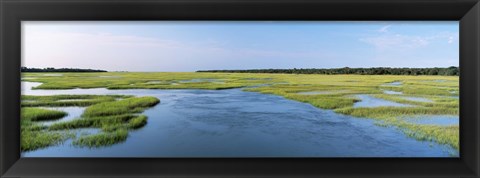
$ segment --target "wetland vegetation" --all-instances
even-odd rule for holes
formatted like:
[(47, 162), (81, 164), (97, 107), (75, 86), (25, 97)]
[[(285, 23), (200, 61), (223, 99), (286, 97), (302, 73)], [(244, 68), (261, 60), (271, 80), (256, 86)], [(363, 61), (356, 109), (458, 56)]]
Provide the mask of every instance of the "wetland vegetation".
[[(275, 95), (288, 99), (310, 104), (318, 108), (332, 110), (337, 113), (358, 117), (360, 119), (373, 119), (378, 126), (393, 127), (400, 130), (411, 138), (424, 141), (430, 141), (450, 146), (459, 151), (459, 124), (448, 125), (431, 123), (427, 124), (420, 124), (409, 121), (406, 117), (410, 117), (435, 116), (459, 116), (459, 76), (419, 75), (330, 75), (308, 74), (238, 73), (222, 73), (158, 72), (154, 73), (142, 72), (103, 72), (101, 73), (48, 73), (53, 75), (45, 75), (45, 73), (22, 73), (24, 81), (43, 83), (33, 89), (45, 89), (52, 90), (106, 88), (111, 90), (128, 89), (189, 89), (218, 90), (240, 88), (244, 91)], [(75, 146), (86, 147), (99, 147), (111, 145), (125, 141), (128, 137), (129, 131), (141, 128), (147, 124), (147, 116), (141, 114), (147, 109), (153, 107), (159, 103), (161, 98), (148, 96), (112, 95), (62, 95), (40, 96), (23, 95), (22, 100), (22, 151), (28, 151), (63, 143), (65, 140), (72, 139)], [(87, 107), (80, 118), (67, 121), (59, 121), (49, 126), (43, 125), (38, 121), (47, 120), (55, 120), (64, 117), (67, 113), (48, 109), (50, 107), (65, 107), (76, 106)], [(406, 105), (405, 106), (354, 107), (355, 103), (362, 102), (362, 96), (366, 96)], [(99, 133), (79, 136), (74, 131), (83, 128), (91, 128), (100, 129)], [(415, 100), (410, 98), (421, 98)]]
[[(128, 130), (138, 129), (144, 126), (147, 122), (147, 117), (139, 114), (145, 110), (159, 103), (161, 101), (154, 97), (138, 97), (119, 95), (66, 95), (44, 96), (34, 96), (24, 95), (21, 99), (29, 102), (22, 102), (21, 124), (22, 132), (21, 150), (26, 151), (38, 149), (60, 143), (70, 138), (75, 139), (73, 144), (79, 146), (96, 147), (109, 145), (127, 140)], [(68, 114), (61, 111), (47, 109), (53, 106), (87, 106), (81, 117), (72, 120), (56, 122), (48, 126), (37, 122), (39, 121), (60, 119)], [(83, 135), (78, 138), (74, 131), (81, 128), (99, 128), (103, 131), (97, 134), (89, 135)]]

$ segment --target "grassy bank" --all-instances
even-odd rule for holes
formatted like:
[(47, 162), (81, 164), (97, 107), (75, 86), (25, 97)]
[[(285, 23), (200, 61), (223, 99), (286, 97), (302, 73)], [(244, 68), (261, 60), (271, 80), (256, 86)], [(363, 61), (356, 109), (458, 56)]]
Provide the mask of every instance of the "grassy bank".
[(30, 131), (22, 130), (21, 133), (21, 150), (24, 151), (30, 151), (50, 146), (62, 143), (64, 141), (69, 138), (73, 137), (73, 135), (72, 134), (64, 133), (53, 132), (37, 131)]
[[(67, 115), (65, 112), (33, 107), (22, 107), (21, 138), (21, 151), (29, 151), (50, 146), (61, 143), (70, 138), (74, 139), (73, 144), (77, 146), (88, 147), (97, 147), (106, 146), (125, 141), (128, 136), (128, 131), (141, 128), (147, 124), (147, 117), (143, 115), (137, 115), (149, 108), (154, 106), (160, 102), (156, 97), (138, 97), (114, 95), (103, 96), (99, 95), (59, 95), (57, 96), (24, 96), (23, 98), (33, 101), (37, 101), (44, 104), (38, 104), (35, 106), (59, 106), (59, 100), (72, 99), (86, 99), (92, 101), (86, 102), (82, 101), (81, 106), (88, 106), (81, 117), (73, 120), (56, 122), (49, 126), (43, 125), (40, 121), (59, 119)], [(100, 133), (89, 135), (82, 135), (78, 137), (74, 134), (75, 130), (83, 128), (94, 128), (101, 129)]]
[(111, 145), (122, 142), (126, 140), (128, 136), (128, 131), (124, 129), (120, 130), (118, 130), (110, 132), (97, 134), (93, 135), (83, 136), (73, 142), (73, 146), (74, 145), (82, 147), (98, 147)]
[(147, 108), (155, 105), (161, 102), (157, 98), (153, 97), (142, 97), (138, 98), (130, 98), (118, 101), (106, 102), (101, 103), (93, 105), (87, 108), (83, 114), (84, 117), (91, 117), (104, 116), (119, 115), (131, 113), (137, 113), (141, 112)]
[(67, 115), (67, 113), (60, 111), (50, 110), (38, 108), (24, 107), (23, 107), (21, 111), (21, 116), (22, 120), (33, 121), (39, 121), (54, 120), (59, 119)]
[(65, 112), (45, 109), (37, 108), (23, 107), (21, 113), (21, 150), (26, 151), (33, 150), (46, 147), (57, 144), (63, 141), (69, 137), (70, 135), (53, 132), (47, 132), (43, 131), (46, 127), (36, 123), (39, 121), (56, 120), (68, 115)]
[(133, 96), (117, 95), (106, 95), (102, 96), (96, 95), (64, 95), (42, 96), (36, 96), (24, 95), (21, 97), (22, 101), (21, 103), (22, 107), (58, 107), (77, 106), (81, 107), (82, 106), (88, 106), (99, 103), (113, 101), (121, 99), (129, 98)]

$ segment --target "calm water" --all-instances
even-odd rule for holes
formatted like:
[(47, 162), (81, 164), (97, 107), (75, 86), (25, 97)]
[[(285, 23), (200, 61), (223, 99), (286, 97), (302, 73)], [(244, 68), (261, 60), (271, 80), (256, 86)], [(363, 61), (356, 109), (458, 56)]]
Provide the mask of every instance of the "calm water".
[(435, 125), (441, 125), (446, 126), (455, 125), (459, 125), (459, 118), (458, 116), (446, 115), (436, 115), (434, 116), (428, 115), (424, 116), (418, 116), (405, 118), (404, 117), (405, 121), (414, 123), (418, 124)]
[(78, 118), (80, 118), (85, 109), (85, 107), (41, 107), (43, 108), (53, 110), (57, 110), (66, 112), (68, 115), (58, 120), (50, 121), (46, 121), (38, 122), (46, 125), (50, 125), (56, 122), (65, 121), (69, 121)]
[(404, 104), (391, 101), (374, 97), (369, 95), (363, 94), (361, 95), (357, 95), (355, 96), (361, 100), (361, 101), (354, 103), (354, 108), (361, 107), (377, 107), (384, 106), (403, 107), (410, 107), (413, 105)]
[(39, 83), (22, 83), (24, 94), (35, 95), (74, 94), (124, 94), (142, 96), (154, 96), (162, 100), (160, 104), (144, 112), (149, 117), (148, 124), (144, 127), (138, 130), (130, 132), (129, 138), (125, 142), (108, 147), (91, 149), (71, 146), (71, 139), (64, 144), (21, 154), (25, 157), (439, 157), (458, 156), (457, 152), (449, 147), (440, 145), (430, 142), (422, 142), (407, 137), (395, 128), (381, 127), (374, 125), (372, 120), (337, 114), (330, 110), (318, 109), (308, 104), (285, 99), (279, 96), (262, 94), (251, 92), (244, 92), (240, 89), (216, 90), (119, 90), (93, 89), (53, 90), (30, 90), (29, 88)]
[(382, 91), (386, 94), (395, 95), (399, 95), (403, 94), (403, 92), (388, 90), (384, 90)]

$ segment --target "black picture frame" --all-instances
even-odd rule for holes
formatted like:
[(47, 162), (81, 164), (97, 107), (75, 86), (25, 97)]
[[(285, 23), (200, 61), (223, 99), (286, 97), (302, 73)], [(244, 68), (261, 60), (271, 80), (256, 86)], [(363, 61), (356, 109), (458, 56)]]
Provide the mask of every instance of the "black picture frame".
[[(479, 177), (480, 173), (479, 100), (480, 84), (479, 80), (480, 58), (480, 5), (477, 0), (295, 0), (119, 0), (0, 0), (1, 31), (0, 36), (0, 101), (0, 177), (466, 177)], [(460, 28), (460, 158), (235, 158), (20, 158), (20, 123), (20, 94), (21, 20), (95, 20), (255, 20), (460, 20)]]

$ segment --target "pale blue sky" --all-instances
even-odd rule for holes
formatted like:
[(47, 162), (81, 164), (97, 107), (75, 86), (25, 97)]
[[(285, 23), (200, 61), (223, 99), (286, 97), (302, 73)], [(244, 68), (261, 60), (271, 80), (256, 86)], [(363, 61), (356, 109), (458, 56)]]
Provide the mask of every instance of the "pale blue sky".
[(274, 21), (243, 22), (225, 21), (196, 21), (116, 22), (22, 22), (22, 62), (25, 67), (56, 67), (105, 69), (111, 71), (190, 71), (214, 69), (249, 69), (272, 68), (326, 68), (351, 67), (446, 67), (459, 65), (459, 26), (457, 21), (439, 22), (387, 22), (296, 22)]

